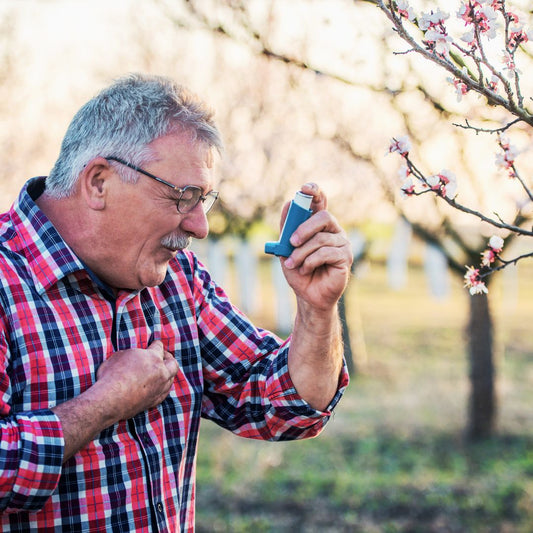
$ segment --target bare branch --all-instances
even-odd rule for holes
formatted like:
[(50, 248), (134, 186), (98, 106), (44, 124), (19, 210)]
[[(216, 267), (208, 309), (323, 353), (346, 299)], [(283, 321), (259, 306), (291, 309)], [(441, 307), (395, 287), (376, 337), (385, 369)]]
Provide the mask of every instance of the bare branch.
[(476, 134), (483, 133), (487, 133), (491, 134), (496, 133), (502, 133), (509, 129), (512, 126), (522, 121), (521, 117), (511, 121), (505, 125), (501, 127), (497, 128), (481, 128), (473, 126), (469, 123), (468, 119), (465, 119), (465, 124), (452, 123), (453, 125), (460, 128), (474, 130)]

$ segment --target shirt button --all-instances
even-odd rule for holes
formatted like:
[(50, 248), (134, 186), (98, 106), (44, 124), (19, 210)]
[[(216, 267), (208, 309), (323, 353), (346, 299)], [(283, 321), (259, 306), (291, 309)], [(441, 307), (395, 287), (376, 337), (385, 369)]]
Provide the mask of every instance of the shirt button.
[(163, 506), (161, 502), (160, 501), (157, 505), (157, 510), (161, 513), (163, 513)]

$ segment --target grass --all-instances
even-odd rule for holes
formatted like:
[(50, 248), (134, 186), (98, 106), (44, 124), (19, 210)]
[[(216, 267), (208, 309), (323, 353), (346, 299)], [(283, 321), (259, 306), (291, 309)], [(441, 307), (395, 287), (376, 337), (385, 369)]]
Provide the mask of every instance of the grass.
[(502, 280), (491, 289), (496, 327), (499, 416), (497, 434), (485, 442), (470, 445), (463, 439), (468, 392), (468, 371), (464, 339), (468, 299), (458, 281), (447, 299), (439, 302), (429, 297), (421, 268), (411, 268), (407, 288), (394, 292), (386, 288), (384, 267), (374, 265), (350, 285), (347, 300), (358, 372), (323, 434), (312, 440), (287, 443), (264, 443), (240, 439), (207, 422), (202, 425), (198, 463), (197, 529), (201, 532), (524, 532), (533, 531), (533, 370), (533, 339), (530, 333), (530, 302), (533, 295), (533, 277), (527, 267), (521, 272), (518, 290), (510, 295)]

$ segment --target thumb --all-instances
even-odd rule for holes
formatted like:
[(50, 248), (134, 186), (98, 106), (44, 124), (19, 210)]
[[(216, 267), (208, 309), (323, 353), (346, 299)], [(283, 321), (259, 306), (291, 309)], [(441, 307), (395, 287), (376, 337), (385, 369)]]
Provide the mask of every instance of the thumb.
[(167, 351), (164, 351), (163, 357), (163, 361), (167, 369), (173, 377), (174, 376), (176, 375), (179, 369), (179, 366), (177, 361), (173, 354)]
[(164, 358), (164, 353), (165, 353), (162, 341), (160, 340), (155, 340), (148, 346), (147, 350), (148, 350), (162, 358)]

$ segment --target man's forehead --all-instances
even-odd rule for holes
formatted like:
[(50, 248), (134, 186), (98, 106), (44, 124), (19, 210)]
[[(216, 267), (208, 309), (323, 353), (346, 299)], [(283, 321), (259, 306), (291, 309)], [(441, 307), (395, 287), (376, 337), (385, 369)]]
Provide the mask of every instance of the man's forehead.
[(201, 154), (205, 153), (205, 162), (210, 169), (214, 163), (214, 154), (215, 148), (209, 145), (202, 140), (193, 137), (185, 132), (173, 133), (158, 138), (154, 140), (148, 145), (153, 155), (152, 160), (157, 161), (164, 159), (177, 152), (184, 154), (196, 153)]

